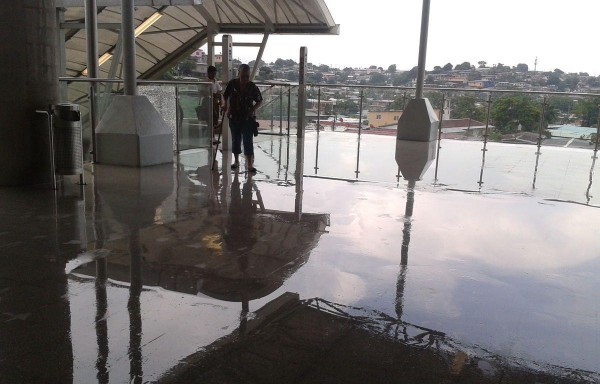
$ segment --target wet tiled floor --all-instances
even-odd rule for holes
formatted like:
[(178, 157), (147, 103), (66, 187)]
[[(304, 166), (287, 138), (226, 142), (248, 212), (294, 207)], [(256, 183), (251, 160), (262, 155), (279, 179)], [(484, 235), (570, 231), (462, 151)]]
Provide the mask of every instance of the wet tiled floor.
[[(348, 134), (311, 132), (303, 143), (281, 137), (260, 136), (257, 145), (257, 175), (229, 172), (227, 158), (218, 157), (219, 171), (210, 173), (210, 154), (203, 150), (183, 152), (176, 164), (139, 169), (87, 165), (86, 185), (82, 190), (69, 178), (58, 193), (40, 189), (0, 189), (0, 383), (124, 382), (281, 383), (481, 382), (498, 383), (590, 383), (600, 381), (600, 237), (600, 204), (594, 194), (592, 150), (543, 147), (538, 157), (534, 146), (489, 143), (482, 169), (482, 143), (443, 141), (440, 153), (414, 187), (400, 177), (394, 158), (396, 139), (364, 135), (360, 141)], [(304, 145), (304, 169), (295, 154)], [(411, 155), (400, 160), (425, 165)]]

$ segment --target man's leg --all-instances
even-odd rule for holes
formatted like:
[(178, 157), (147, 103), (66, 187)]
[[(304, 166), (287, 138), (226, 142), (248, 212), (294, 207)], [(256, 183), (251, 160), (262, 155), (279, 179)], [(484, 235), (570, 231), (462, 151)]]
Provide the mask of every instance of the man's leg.
[(254, 160), (253, 137), (253, 127), (251, 126), (252, 122), (246, 122), (243, 128), (242, 132), (244, 148), (244, 153), (246, 157), (248, 171), (252, 172), (256, 172), (256, 169), (254, 167)]
[(234, 155), (234, 164), (232, 164), (232, 168), (237, 168), (239, 165), (239, 154), (241, 153), (242, 137), (242, 126), (239, 122), (230, 121), (230, 126), (232, 137), (232, 151)]

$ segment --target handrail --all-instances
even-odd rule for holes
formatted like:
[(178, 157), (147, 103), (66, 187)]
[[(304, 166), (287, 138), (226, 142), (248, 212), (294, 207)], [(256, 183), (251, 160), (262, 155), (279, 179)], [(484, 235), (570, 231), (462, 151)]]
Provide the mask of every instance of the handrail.
[[(94, 78), (80, 77), (59, 77), (59, 82), (68, 82), (75, 83), (79, 82), (86, 83), (121, 83), (125, 82), (121, 79)], [(202, 81), (192, 81), (170, 80), (144, 80), (138, 79), (137, 82), (139, 84), (159, 84), (168, 85), (205, 85), (209, 86), (213, 83)]]
[[(138, 79), (137, 84), (154, 84), (177, 85), (211, 85), (211, 82), (196, 80), (198, 81), (186, 80), (152, 80)], [(59, 77), (59, 82), (70, 82), (75, 83), (79, 82), (90, 83), (124, 83), (122, 79), (111, 78), (113, 79), (103, 78), (73, 77)], [(256, 85), (263, 86), (282, 86), (297, 87), (299, 83), (277, 82), (268, 82), (255, 82)]]
[[(429, 91), (452, 92), (499, 93), (516, 93), (529, 94), (552, 95), (575, 96), (585, 96), (589, 97), (600, 96), (600, 93), (563, 92), (553, 91), (535, 91), (513, 90), (480, 89), (464, 88), (434, 87), (435, 88), (425, 87), (424, 90)], [(409, 90), (416, 91), (416, 87), (370, 85), (342, 84), (307, 83), (307, 87), (336, 88), (359, 88), (397, 90)]]
[[(551, 91), (502, 90), (492, 89), (455, 88), (448, 87), (425, 87), (424, 90), (428, 91), (451, 92), (461, 92), (510, 94), (514, 93), (525, 94), (550, 95), (574, 96), (595, 97), (600, 97), (600, 93), (567, 92)], [(307, 87), (336, 88), (378, 89), (389, 90), (417, 91), (415, 87), (380, 85), (337, 84), (315, 83), (307, 83)], [(137, 79), (138, 84), (190, 85), (210, 85), (213, 83), (204, 81), (160, 80), (145, 80)], [(122, 79), (89, 78), (85, 77), (59, 77), (59, 82), (78, 82), (101, 83), (123, 83)], [(264, 86), (287, 86), (293, 88), (298, 86), (298, 83), (278, 82), (263, 81), (254, 83), (257, 85)]]

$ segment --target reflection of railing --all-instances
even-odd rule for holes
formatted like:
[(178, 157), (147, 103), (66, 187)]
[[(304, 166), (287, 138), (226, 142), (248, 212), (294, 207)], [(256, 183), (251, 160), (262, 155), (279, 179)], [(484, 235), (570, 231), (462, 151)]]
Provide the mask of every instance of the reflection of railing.
[(471, 365), (478, 366), (478, 361), (487, 361), (499, 366), (501, 371), (521, 383), (521, 378), (546, 377), (558, 382), (566, 381), (570, 382), (574, 377), (576, 382), (596, 382), (600, 377), (599, 373), (538, 362), (516, 357), (500, 355), (479, 346), (469, 344), (451, 337), (444, 333), (407, 322), (382, 312), (330, 302), (321, 298), (314, 298), (303, 301), (303, 305), (331, 317), (330, 321), (335, 322), (337, 318), (357, 329), (367, 332), (371, 337), (371, 342), (376, 344), (378, 339), (383, 341), (396, 343), (413, 348), (417, 351), (429, 351), (436, 354), (439, 361), (457, 361), (456, 356), (463, 355), (471, 360)]

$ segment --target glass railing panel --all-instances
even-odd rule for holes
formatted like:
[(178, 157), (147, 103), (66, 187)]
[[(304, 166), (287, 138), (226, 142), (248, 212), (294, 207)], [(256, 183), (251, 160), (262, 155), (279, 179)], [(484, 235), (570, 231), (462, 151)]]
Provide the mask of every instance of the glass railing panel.
[(178, 85), (179, 109), (179, 150), (183, 150), (197, 148), (205, 148), (210, 146), (212, 141), (212, 130), (210, 126), (210, 114), (212, 106), (211, 101), (211, 91), (209, 86), (201, 84), (199, 85)]
[(176, 87), (173, 85), (166, 85), (162, 84), (158, 85), (148, 84), (143, 84), (138, 86), (138, 94), (141, 96), (146, 96), (148, 99), (159, 113), (168, 127), (170, 128), (173, 135), (173, 148), (176, 149), (176, 119), (177, 115), (176, 108)]

